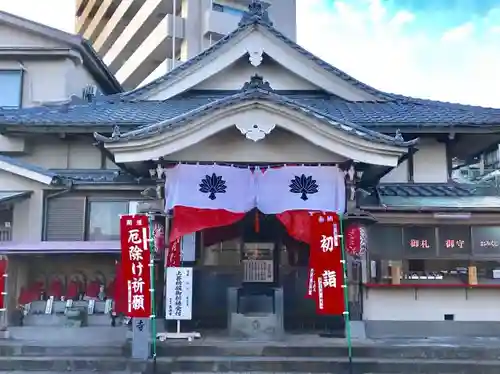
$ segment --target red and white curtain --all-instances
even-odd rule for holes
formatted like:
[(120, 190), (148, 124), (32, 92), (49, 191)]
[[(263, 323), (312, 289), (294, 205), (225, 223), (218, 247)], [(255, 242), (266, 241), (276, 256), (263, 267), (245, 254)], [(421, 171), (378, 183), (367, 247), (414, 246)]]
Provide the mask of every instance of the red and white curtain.
[(170, 236), (170, 243), (186, 235), (207, 228), (230, 225), (243, 218), (246, 213), (255, 207), (255, 183), (253, 174), (249, 169), (228, 166), (210, 165), (188, 165), (180, 164), (168, 171), (165, 191), (166, 195), (166, 210), (173, 210), (173, 223)]
[(296, 239), (309, 243), (310, 230), (309, 213), (316, 211), (325, 211), (343, 213), (345, 209), (345, 188), (343, 171), (334, 166), (287, 166), (262, 170), (215, 165), (186, 165), (180, 164), (168, 171), (165, 189), (166, 195), (166, 209), (174, 212), (173, 224), (171, 229), (170, 242), (177, 240), (184, 235), (204, 229), (230, 225), (243, 218), (246, 213), (256, 207), (264, 214), (275, 214), (287, 229), (290, 235)]
[(310, 213), (315, 212), (335, 212), (343, 215), (346, 200), (344, 174), (338, 167), (324, 166), (285, 166), (280, 168), (268, 169), (257, 177), (258, 182), (257, 205), (258, 209), (265, 214), (276, 214), (276, 216), (286, 228), (290, 236), (299, 241), (310, 243)]

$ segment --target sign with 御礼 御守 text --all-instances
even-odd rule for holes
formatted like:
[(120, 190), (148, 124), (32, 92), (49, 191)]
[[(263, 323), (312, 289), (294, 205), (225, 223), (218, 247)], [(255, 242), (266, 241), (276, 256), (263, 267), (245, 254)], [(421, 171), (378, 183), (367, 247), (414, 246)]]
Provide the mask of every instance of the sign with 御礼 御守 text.
[(404, 249), (406, 253), (418, 255), (419, 254), (435, 255), (437, 246), (436, 245), (436, 231), (435, 227), (427, 226), (407, 226), (403, 228), (403, 237)]

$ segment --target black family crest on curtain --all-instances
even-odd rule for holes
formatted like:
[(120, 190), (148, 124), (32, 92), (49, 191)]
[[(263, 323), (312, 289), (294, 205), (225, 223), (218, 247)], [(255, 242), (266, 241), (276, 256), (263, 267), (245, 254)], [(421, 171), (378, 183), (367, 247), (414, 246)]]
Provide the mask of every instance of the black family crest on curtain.
[(315, 180), (310, 176), (305, 177), (305, 173), (300, 176), (295, 176), (295, 178), (291, 180), (289, 185), (291, 193), (301, 194), (300, 198), (305, 201), (308, 200), (308, 195), (314, 194), (319, 192), (319, 187)]
[(199, 191), (203, 193), (208, 194), (208, 198), (212, 200), (216, 200), (216, 194), (226, 193), (227, 186), (226, 181), (222, 179), (222, 176), (219, 176), (214, 173), (211, 175), (206, 175), (201, 181), (199, 185)]

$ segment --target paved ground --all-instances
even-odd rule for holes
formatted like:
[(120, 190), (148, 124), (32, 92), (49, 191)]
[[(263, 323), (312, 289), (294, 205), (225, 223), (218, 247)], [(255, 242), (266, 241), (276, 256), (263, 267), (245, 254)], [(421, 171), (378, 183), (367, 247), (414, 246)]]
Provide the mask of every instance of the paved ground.
[[(61, 327), (57, 328), (51, 327), (34, 327), (27, 326), (23, 327), (9, 327), (10, 340), (0, 340), (0, 344), (14, 343), (50, 346), (85, 346), (89, 345), (100, 346), (119, 346), (126, 342), (129, 333), (127, 327), (110, 327), (106, 326), (78, 328)], [(202, 332), (202, 338), (189, 343), (184, 340), (171, 340), (157, 344), (194, 345), (209, 345), (224, 346), (228, 345), (285, 346), (346, 346), (346, 340), (338, 338), (323, 338), (315, 334), (287, 334), (284, 340), (274, 342), (237, 339), (230, 338), (220, 333)], [(465, 346), (474, 347), (500, 347), (500, 338), (465, 338), (396, 339), (365, 339), (352, 341), (352, 346), (375, 346), (379, 345), (390, 346), (418, 346), (461, 347)]]
[[(325, 338), (321, 337), (316, 334), (287, 334), (284, 340), (271, 342), (267, 341), (247, 340), (236, 339), (218, 334), (202, 334), (202, 338), (189, 343), (183, 340), (171, 340), (158, 344), (193, 345), (214, 345), (218, 346), (251, 345), (261, 346), (264, 344), (267, 346), (296, 346), (300, 347), (305, 346), (347, 346), (347, 340), (340, 338)], [(352, 340), (352, 346), (375, 346), (379, 345), (388, 346), (428, 346), (451, 347), (461, 347), (465, 346), (476, 347), (480, 347), (484, 346), (491, 347), (500, 347), (500, 337), (496, 338), (484, 338), (452, 337), (448, 338), (436, 337), (437, 338), (415, 339), (402, 338), (372, 339)]]

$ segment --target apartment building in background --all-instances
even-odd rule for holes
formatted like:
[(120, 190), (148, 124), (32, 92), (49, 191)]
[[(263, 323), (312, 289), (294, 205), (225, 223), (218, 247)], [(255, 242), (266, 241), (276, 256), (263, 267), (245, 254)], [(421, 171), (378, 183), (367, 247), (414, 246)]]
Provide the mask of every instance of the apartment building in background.
[[(243, 13), (248, 7), (252, 0), (77, 0), (76, 11), (76, 32), (87, 39), (127, 90), (147, 83), (164, 74), (180, 63), (196, 55), (232, 31), (236, 29)], [(296, 0), (267, 0), (269, 15), (276, 28), (293, 41), (296, 41)]]

